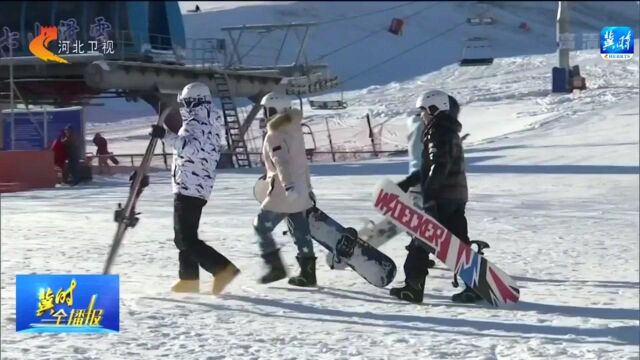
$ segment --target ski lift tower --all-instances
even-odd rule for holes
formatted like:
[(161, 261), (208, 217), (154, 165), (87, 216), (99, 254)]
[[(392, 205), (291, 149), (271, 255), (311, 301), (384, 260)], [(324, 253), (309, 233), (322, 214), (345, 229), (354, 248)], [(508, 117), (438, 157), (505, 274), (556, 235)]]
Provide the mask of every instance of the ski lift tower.
[[(278, 91), (289, 94), (301, 95), (320, 92), (337, 86), (337, 78), (330, 78), (327, 65), (321, 64), (317, 65), (309, 64), (306, 54), (306, 49), (311, 29), (317, 23), (291, 23), (287, 24), (257, 24), (233, 26), (220, 29), (227, 34), (231, 44), (230, 51), (224, 58), (223, 71), (214, 77), (217, 96), (220, 100), (225, 126), (227, 142), (236, 158), (238, 164), (251, 166), (247, 144), (244, 138), (253, 121), (260, 111), (259, 101), (267, 92), (260, 91), (249, 98), (254, 104), (245, 117), (240, 115), (234, 99), (237, 92), (229, 83), (228, 74), (259, 76), (266, 74), (276, 74), (282, 79), (275, 87), (271, 87), (269, 91)], [(297, 40), (297, 47), (291, 44)], [(240, 121), (244, 117), (244, 122)]]
[[(226, 70), (236, 73), (251, 74), (257, 75), (266, 72), (276, 72), (284, 78), (274, 90), (298, 97), (324, 92), (337, 87), (339, 85), (337, 76), (330, 76), (327, 64), (310, 64), (306, 52), (307, 46), (312, 29), (318, 23), (266, 24), (242, 25), (221, 28), (227, 35), (231, 43), (230, 54), (227, 58), (224, 66)], [(242, 136), (248, 129), (260, 109), (259, 102), (264, 93), (251, 99), (255, 104), (240, 129)]]
[(495, 18), (490, 13), (487, 5), (480, 5), (476, 3), (471, 3), (467, 11), (467, 17), (466, 22), (469, 27), (469, 33), (464, 42), (462, 57), (459, 63), (460, 66), (483, 66), (492, 65), (494, 58), (492, 43), (487, 33), (488, 27), (495, 24)]
[(570, 33), (569, 6), (568, 1), (558, 1), (558, 10), (556, 20), (556, 30), (558, 53), (558, 66), (552, 69), (552, 93), (570, 93), (575, 89), (586, 90), (586, 82), (585, 78), (581, 76), (579, 66), (575, 66), (571, 67), (570, 62), (570, 51), (575, 49), (575, 34)]
[[(311, 28), (317, 23), (292, 23), (288, 24), (267, 24), (245, 25), (220, 28), (222, 31), (226, 32), (231, 42), (232, 48), (232, 53), (226, 65), (227, 68), (235, 69), (250, 68), (249, 60), (254, 57), (259, 57), (266, 58), (264, 54), (258, 55), (255, 50), (262, 50), (267, 49), (276, 50), (273, 59), (273, 66), (277, 68), (282, 58), (292, 53), (287, 51), (286, 44), (291, 34), (297, 38), (299, 45), (293, 60), (294, 65), (308, 65), (306, 54), (306, 47)], [(270, 35), (273, 39), (276, 33), (283, 33), (282, 38), (274, 49), (259, 45), (268, 41)], [(247, 45), (241, 44), (242, 38), (253, 37), (251, 45)]]

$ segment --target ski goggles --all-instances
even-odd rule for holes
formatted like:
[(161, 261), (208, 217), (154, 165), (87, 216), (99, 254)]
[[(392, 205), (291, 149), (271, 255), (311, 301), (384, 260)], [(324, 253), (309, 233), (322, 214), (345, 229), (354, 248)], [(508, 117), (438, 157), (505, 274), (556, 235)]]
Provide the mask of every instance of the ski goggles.
[(265, 119), (268, 119), (273, 116), (277, 113), (277, 109), (272, 107), (266, 108), (267, 107), (263, 108), (263, 114)]
[(181, 106), (184, 108), (189, 110), (204, 105), (211, 104), (211, 101), (208, 100), (204, 98), (185, 98), (181, 99)]
[(420, 111), (420, 115), (427, 114), (425, 115), (431, 116), (435, 116), (439, 109), (436, 106), (432, 105), (427, 108), (423, 107), (425, 106), (421, 106), (417, 109)]

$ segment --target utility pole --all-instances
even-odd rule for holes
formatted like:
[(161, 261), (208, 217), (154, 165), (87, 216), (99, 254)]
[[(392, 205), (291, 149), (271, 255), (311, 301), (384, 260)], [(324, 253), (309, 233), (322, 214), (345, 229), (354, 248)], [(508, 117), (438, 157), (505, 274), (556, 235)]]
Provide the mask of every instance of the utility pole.
[(325, 122), (327, 130), (329, 144), (333, 162), (336, 162), (335, 154), (334, 151), (333, 146), (330, 129), (328, 119), (329, 118), (325, 117)]
[(366, 115), (367, 124), (369, 132), (369, 136), (371, 143), (373, 152), (375, 157), (378, 157), (378, 155), (375, 142), (375, 137), (371, 124), (370, 118), (370, 114), (368, 112)]
[(570, 52), (573, 47), (571, 44), (573, 41), (573, 34), (570, 34), (568, 1), (558, 1), (558, 9), (556, 23), (556, 25), (558, 46), (559, 68), (569, 69), (570, 65), (569, 58)]

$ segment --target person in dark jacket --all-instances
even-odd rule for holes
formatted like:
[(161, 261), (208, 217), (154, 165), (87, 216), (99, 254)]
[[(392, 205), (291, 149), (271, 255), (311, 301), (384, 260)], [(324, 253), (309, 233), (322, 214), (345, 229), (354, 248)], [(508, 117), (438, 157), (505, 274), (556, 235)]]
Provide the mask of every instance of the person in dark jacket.
[[(460, 108), (455, 98), (439, 90), (434, 90), (419, 96), (417, 104), (426, 127), (423, 134), (423, 160), (419, 170), (415, 171), (397, 185), (406, 192), (413, 186), (420, 185), (423, 197), (423, 209), (462, 241), (469, 243), (467, 222), (465, 212), (468, 195), (463, 148), (460, 133), (463, 125), (457, 120)], [(405, 276), (405, 286), (391, 289), (390, 294), (402, 300), (421, 304), (423, 299), (425, 282), (428, 270), (429, 253), (419, 240), (414, 238), (407, 247), (408, 253), (404, 266)], [(456, 302), (475, 302), (482, 299), (471, 289), (466, 287), (461, 293), (453, 295), (452, 300)]]
[(94, 134), (93, 143), (97, 146), (96, 153), (98, 157), (98, 168), (99, 174), (108, 173), (106, 174), (111, 174), (110, 167), (107, 160), (111, 160), (114, 164), (114, 165), (118, 165), (119, 161), (108, 151), (108, 144), (106, 139), (99, 133)]
[(68, 158), (68, 170), (70, 177), (66, 182), (72, 185), (77, 185), (81, 181), (80, 176), (80, 159), (81, 157), (79, 143), (77, 137), (72, 128), (71, 125), (67, 125), (64, 130), (64, 135), (62, 139)]

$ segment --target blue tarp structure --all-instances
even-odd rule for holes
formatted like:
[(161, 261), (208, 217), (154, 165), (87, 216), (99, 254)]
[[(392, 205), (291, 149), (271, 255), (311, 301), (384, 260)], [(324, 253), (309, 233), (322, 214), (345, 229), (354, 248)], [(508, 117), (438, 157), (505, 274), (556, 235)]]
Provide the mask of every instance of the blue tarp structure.
[(3, 139), (3, 150), (42, 150), (50, 147), (52, 143), (66, 126), (70, 125), (84, 146), (84, 125), (81, 107), (69, 107), (71, 108), (26, 110), (16, 110), (12, 119), (11, 110), (6, 110), (2, 112)]

